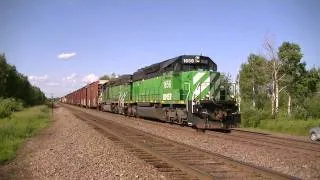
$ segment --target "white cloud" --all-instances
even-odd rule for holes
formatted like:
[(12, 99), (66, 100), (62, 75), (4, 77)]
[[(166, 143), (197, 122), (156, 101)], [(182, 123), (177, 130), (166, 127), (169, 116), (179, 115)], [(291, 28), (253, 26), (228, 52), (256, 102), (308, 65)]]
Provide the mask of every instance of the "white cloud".
[(49, 82), (45, 84), (48, 86), (59, 86), (60, 84), (61, 83), (53, 82)]
[(76, 53), (74, 52), (70, 53), (62, 53), (57, 56), (58, 59), (67, 60), (71, 59), (72, 57), (76, 55)]
[(66, 77), (66, 80), (71, 80), (75, 79), (75, 78), (77, 74), (76, 73), (72, 73), (71, 75)]
[(42, 76), (38, 76), (30, 75), (29, 77), (28, 75), (28, 80), (31, 82), (42, 82), (47, 80), (48, 78), (48, 76), (46, 75)]
[(52, 93), (55, 97), (58, 96), (63, 96), (71, 92), (84, 86), (87, 84), (95, 81), (98, 80), (98, 76), (96, 74), (92, 73), (91, 73), (80, 75), (76, 73), (72, 73), (68, 74), (64, 77), (57, 78), (46, 75), (37, 76), (33, 75), (32, 76), (28, 76), (30, 82), (34, 85), (38, 87), (50, 98)]
[(63, 81), (67, 81), (75, 83), (76, 82), (77, 74), (76, 73), (72, 73), (72, 74), (62, 79)]
[(98, 80), (98, 76), (96, 76), (96, 75), (92, 73), (88, 75), (83, 77), (82, 81), (86, 83), (91, 83)]

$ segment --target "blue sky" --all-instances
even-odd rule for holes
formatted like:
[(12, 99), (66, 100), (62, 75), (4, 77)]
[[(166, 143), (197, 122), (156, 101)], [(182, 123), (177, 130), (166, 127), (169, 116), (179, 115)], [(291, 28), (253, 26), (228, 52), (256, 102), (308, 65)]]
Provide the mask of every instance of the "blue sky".
[[(309, 67), (320, 65), (320, 1), (281, 0), (257, 1), (224, 0), (219, 1), (211, 0), (135, 0), (91, 0), (54, 0), (50, 1), (36, 0), (0, 0), (0, 52), (5, 53), (8, 62), (16, 66), (19, 72), (29, 76), (32, 83), (38, 86), (48, 95), (60, 96), (79, 87), (101, 75), (114, 73), (119, 74), (132, 73), (137, 69), (150, 64), (183, 54), (202, 54), (210, 57), (218, 64), (218, 71), (229, 73), (235, 76), (241, 64), (245, 62), (249, 53), (259, 53), (263, 52), (262, 44), (266, 35), (272, 37), (278, 47), (284, 41), (297, 42), (301, 47), (304, 55), (303, 59)], [(62, 54), (62, 58), (57, 57)]]

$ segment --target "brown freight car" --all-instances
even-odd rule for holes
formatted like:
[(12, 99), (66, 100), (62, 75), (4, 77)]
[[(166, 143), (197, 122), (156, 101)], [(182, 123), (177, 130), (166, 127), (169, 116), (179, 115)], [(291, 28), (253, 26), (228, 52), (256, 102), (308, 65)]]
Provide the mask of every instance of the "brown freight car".
[(76, 91), (72, 93), (70, 98), (72, 98), (70, 100), (71, 104), (75, 105), (76, 103), (76, 92), (78, 91)]
[(68, 94), (66, 97), (66, 103), (71, 104), (71, 94)]
[(69, 94), (64, 97), (66, 103), (80, 106), (88, 108), (98, 108), (98, 100), (101, 94), (102, 89), (103, 85), (108, 81), (106, 80), (100, 80), (93, 82)]
[(98, 89), (98, 85), (99, 81), (96, 81), (88, 85), (87, 86), (87, 106), (88, 108), (92, 108), (97, 107), (97, 103)]
[(80, 105), (80, 99), (79, 99), (80, 97), (79, 90), (77, 90), (73, 92), (68, 94), (66, 97), (66, 102), (69, 104), (76, 105)]
[(84, 87), (83, 87), (78, 90), (79, 92), (79, 103), (80, 101), (79, 105), (83, 107), (87, 107), (87, 90), (86, 86)]
[(98, 108), (98, 100), (99, 98), (102, 85), (106, 83), (108, 81), (104, 80), (98, 80), (86, 86), (87, 94), (87, 108)]
[(75, 96), (75, 100), (74, 98), (75, 104), (76, 105), (80, 106), (81, 102), (81, 93), (80, 89), (76, 91)]

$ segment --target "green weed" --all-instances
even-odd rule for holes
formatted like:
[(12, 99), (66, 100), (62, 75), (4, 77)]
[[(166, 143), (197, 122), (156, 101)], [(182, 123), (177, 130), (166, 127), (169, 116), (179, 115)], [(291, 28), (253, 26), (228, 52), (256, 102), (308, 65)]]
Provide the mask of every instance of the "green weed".
[(13, 112), (17, 111), (21, 111), (23, 108), (23, 103), (20, 101), (12, 98), (8, 98), (4, 99), (0, 98), (0, 118), (3, 118), (10, 117)]
[(49, 119), (48, 107), (44, 106), (35, 106), (37, 107), (27, 108), (22, 111), (13, 113), (10, 118), (4, 118), (0, 119), (0, 163), (2, 164), (7, 161), (15, 157), (15, 153), (18, 148), (21, 144), (25, 138), (32, 136), (42, 128), (47, 126)]
[(288, 119), (282, 118), (280, 119), (275, 119), (261, 120), (259, 126), (256, 128), (272, 131), (277, 132), (286, 133), (294, 135), (302, 135), (300, 136), (308, 135), (308, 132), (310, 128), (317, 126), (319, 126), (320, 122), (320, 119), (297, 120), (293, 119)]

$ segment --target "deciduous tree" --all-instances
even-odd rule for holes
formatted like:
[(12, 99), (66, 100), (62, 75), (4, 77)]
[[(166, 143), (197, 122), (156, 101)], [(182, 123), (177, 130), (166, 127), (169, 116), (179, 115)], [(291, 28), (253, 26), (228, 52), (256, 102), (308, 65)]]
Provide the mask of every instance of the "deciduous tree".
[(301, 59), (303, 55), (300, 48), (298, 44), (286, 42), (285, 42), (279, 47), (278, 51), (278, 55), (281, 66), (279, 68), (279, 72), (281, 73), (281, 77), (279, 77), (278, 81), (278, 85), (282, 85), (280, 92), (281, 90), (285, 91), (288, 96), (288, 115), (291, 116), (292, 101), (292, 97), (295, 93), (297, 89), (298, 84), (301, 83), (302, 78), (306, 72), (304, 63), (301, 63)]

